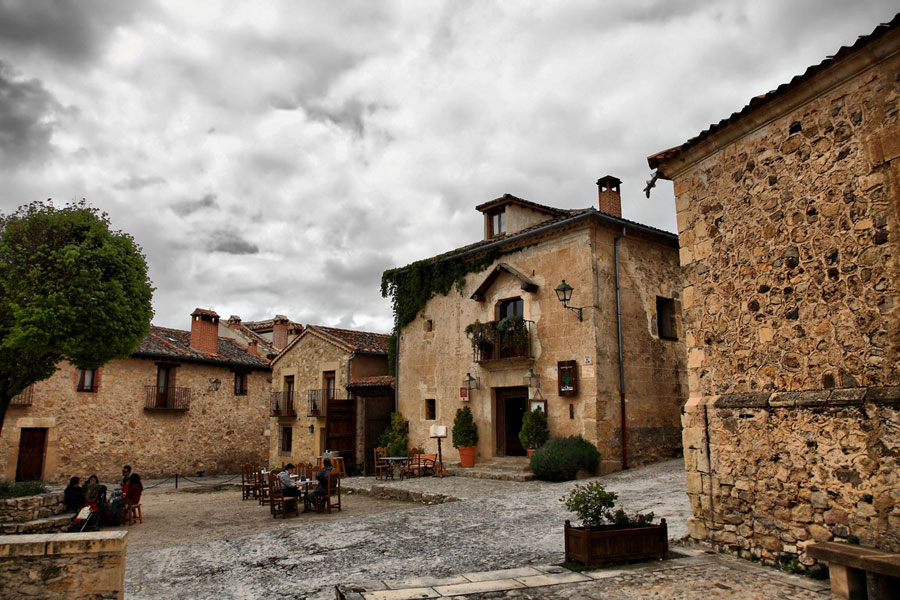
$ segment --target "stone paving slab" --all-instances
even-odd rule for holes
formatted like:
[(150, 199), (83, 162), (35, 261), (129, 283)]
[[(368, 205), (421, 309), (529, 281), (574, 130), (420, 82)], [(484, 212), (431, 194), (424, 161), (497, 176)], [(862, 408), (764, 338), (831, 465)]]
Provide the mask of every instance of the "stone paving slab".
[(437, 586), (433, 589), (444, 597), (448, 597), (498, 591), (504, 591), (527, 587), (515, 579), (492, 579), (445, 586)]
[(500, 579), (527, 577), (528, 576), (537, 576), (543, 573), (531, 567), (516, 568), (497, 570), (464, 574), (463, 576), (470, 582), (476, 582)]

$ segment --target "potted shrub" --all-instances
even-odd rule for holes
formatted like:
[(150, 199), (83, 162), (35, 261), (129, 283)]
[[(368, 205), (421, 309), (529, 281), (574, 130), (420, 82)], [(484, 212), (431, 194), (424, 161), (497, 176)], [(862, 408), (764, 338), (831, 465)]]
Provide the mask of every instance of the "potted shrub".
[(453, 446), (459, 450), (461, 467), (468, 468), (474, 467), (476, 447), (478, 439), (478, 434), (476, 425), (471, 411), (468, 405), (457, 410), (452, 430), (452, 440)]
[(570, 512), (575, 513), (582, 523), (582, 527), (573, 527), (567, 519), (564, 526), (565, 543), (565, 560), (580, 562), (587, 565), (655, 558), (665, 559), (667, 552), (667, 526), (664, 518), (657, 526), (651, 523), (654, 517), (653, 513), (629, 515), (621, 508), (614, 510), (617, 494), (606, 491), (600, 483), (595, 481), (584, 485), (576, 485), (567, 496), (560, 498)]
[(385, 448), (386, 456), (406, 456), (408, 444), (408, 424), (400, 412), (391, 413), (391, 420), (390, 424), (378, 439), (379, 446)]
[(318, 408), (317, 403), (315, 399), (311, 399), (310, 402), (309, 412), (309, 416), (319, 416), (320, 412)]
[(465, 327), (465, 332), (472, 345), (473, 351), (482, 360), (486, 360), (492, 358), (494, 346), (494, 334), (495, 330), (492, 323), (481, 323), (478, 319)]
[(502, 319), (496, 323), (495, 329), (500, 334), (501, 346), (501, 358), (508, 357), (517, 357), (526, 356), (528, 344), (528, 331), (523, 317), (519, 316), (510, 316)]
[(519, 440), (526, 449), (529, 457), (533, 454), (536, 449), (546, 443), (549, 438), (549, 432), (546, 415), (542, 409), (538, 408), (533, 411), (527, 412), (523, 415), (522, 428), (519, 434)]

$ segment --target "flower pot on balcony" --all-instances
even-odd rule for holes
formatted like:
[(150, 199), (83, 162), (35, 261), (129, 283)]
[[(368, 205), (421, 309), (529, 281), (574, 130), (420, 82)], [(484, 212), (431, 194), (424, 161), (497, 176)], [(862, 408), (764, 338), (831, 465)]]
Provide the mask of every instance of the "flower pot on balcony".
[(311, 409), (309, 412), (309, 416), (313, 416), (316, 417), (320, 416), (320, 411), (317, 409)]
[(474, 467), (475, 462), (476, 446), (472, 446), (470, 447), (459, 447), (458, 449), (460, 456), (460, 461), (461, 467), (466, 468), (470, 468)]
[(570, 521), (566, 519), (564, 530), (565, 540), (565, 560), (578, 562), (588, 565), (652, 559), (656, 558), (663, 559), (667, 556), (667, 527), (665, 519), (661, 519), (660, 525), (648, 525), (640, 527), (620, 527), (616, 525), (604, 525), (592, 527), (575, 527), (570, 525)]

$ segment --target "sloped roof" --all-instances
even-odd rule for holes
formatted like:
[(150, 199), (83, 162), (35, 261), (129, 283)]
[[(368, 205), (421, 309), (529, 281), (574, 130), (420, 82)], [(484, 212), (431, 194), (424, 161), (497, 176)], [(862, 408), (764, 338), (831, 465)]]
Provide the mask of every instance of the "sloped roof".
[(308, 325), (307, 330), (351, 351), (373, 354), (381, 354), (386, 355), (388, 351), (388, 341), (391, 335), (378, 333), (343, 329), (313, 325)]
[(561, 209), (545, 205), (526, 200), (507, 193), (501, 197), (481, 204), (475, 207), (477, 211), (484, 212), (488, 211), (493, 208), (509, 204), (516, 204), (520, 205), (553, 215), (557, 216), (565, 214), (570, 211), (565, 209)]
[[(267, 319), (269, 320), (255, 321), (242, 321), (242, 325), (254, 332), (271, 330), (274, 328), (274, 324), (277, 319)], [(302, 329), (303, 325), (294, 321), (287, 319), (289, 328), (294, 329)]]
[(840, 47), (834, 55), (828, 57), (818, 64), (808, 67), (805, 72), (792, 78), (789, 82), (779, 85), (776, 89), (752, 98), (746, 106), (717, 123), (711, 125), (696, 136), (678, 146), (664, 150), (648, 157), (648, 163), (651, 168), (657, 168), (664, 162), (722, 130), (763, 106), (768, 104), (847, 56), (860, 50), (900, 25), (900, 12), (889, 23), (881, 24), (873, 30), (871, 34), (859, 37), (853, 45)]
[(217, 351), (214, 355), (198, 351), (190, 346), (190, 332), (181, 330), (152, 326), (150, 332), (141, 342), (137, 350), (133, 353), (131, 357), (167, 360), (198, 363), (263, 370), (270, 370), (270, 365), (265, 359), (252, 355), (237, 343), (227, 338), (218, 337)]
[(470, 298), (480, 302), (484, 301), (486, 292), (501, 273), (507, 272), (521, 281), (521, 290), (532, 293), (537, 291), (538, 285), (528, 277), (506, 263), (501, 262), (490, 272), (471, 296)]
[(381, 387), (394, 389), (396, 378), (393, 376), (383, 375), (385, 376), (373, 376), (361, 378), (351, 381), (349, 385), (345, 386), (348, 389), (373, 388)]
[(261, 354), (266, 356), (270, 355), (274, 355), (279, 352), (272, 343), (253, 330), (247, 327), (241, 322), (229, 321), (225, 322), (227, 327), (238, 332), (242, 335), (258, 343), (258, 349)]

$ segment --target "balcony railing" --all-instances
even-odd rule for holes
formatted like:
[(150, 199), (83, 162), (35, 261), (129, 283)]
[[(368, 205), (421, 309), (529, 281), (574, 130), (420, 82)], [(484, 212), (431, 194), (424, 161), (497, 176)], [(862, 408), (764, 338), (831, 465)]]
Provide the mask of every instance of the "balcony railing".
[(185, 411), (189, 410), (191, 392), (191, 388), (185, 387), (162, 387), (149, 385), (144, 387), (146, 392), (145, 410), (156, 410)]
[(294, 403), (294, 391), (284, 391), (282, 392), (272, 392), (270, 403), (270, 416), (275, 417), (296, 417), (297, 414)]
[(10, 402), (10, 406), (31, 406), (33, 402), (33, 386), (29, 386), (18, 395), (12, 398)]
[(312, 389), (307, 391), (307, 416), (314, 417), (324, 417), (326, 414), (328, 395), (328, 390), (324, 389)]
[(522, 358), (533, 358), (532, 340), (535, 322), (521, 319), (505, 320), (483, 323), (469, 335), (473, 347), (474, 361), (479, 362), (491, 360), (496, 360)]

